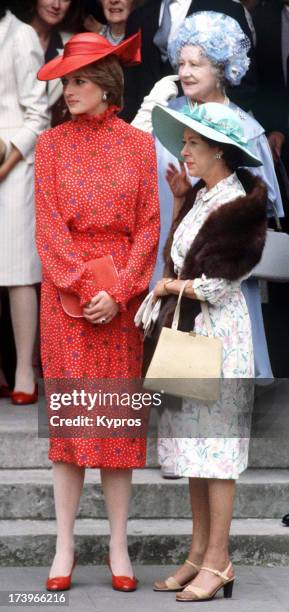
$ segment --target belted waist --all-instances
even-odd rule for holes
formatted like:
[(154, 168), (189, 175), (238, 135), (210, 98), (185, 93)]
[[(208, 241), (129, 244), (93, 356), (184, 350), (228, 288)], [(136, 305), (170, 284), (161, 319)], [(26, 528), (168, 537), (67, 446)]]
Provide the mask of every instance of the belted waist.
[(81, 251), (82, 256), (85, 261), (108, 254), (112, 255), (119, 266), (123, 267), (126, 265), (127, 257), (131, 245), (131, 241), (129, 237), (125, 235), (119, 234), (102, 235), (98, 232), (89, 231), (84, 233), (75, 230), (70, 232), (77, 248)]

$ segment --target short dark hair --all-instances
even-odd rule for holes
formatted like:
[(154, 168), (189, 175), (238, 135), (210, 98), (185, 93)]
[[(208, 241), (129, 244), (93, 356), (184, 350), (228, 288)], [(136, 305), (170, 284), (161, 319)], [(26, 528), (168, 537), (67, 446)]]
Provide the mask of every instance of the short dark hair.
[(223, 154), (223, 159), (230, 170), (235, 171), (241, 166), (244, 166), (244, 154), (240, 149), (233, 145), (229, 144), (221, 143), (220, 149), (222, 150)]
[(6, 12), (9, 7), (9, 5), (8, 1), (2, 0), (0, 10), (0, 19), (1, 19), (5, 16)]
[(235, 146), (230, 144), (217, 142), (207, 138), (202, 135), (200, 135), (203, 140), (207, 142), (208, 146), (213, 147), (218, 147), (222, 152), (222, 158), (229, 170), (234, 171), (239, 167), (244, 165), (244, 157), (242, 151)]
[[(10, 0), (13, 5), (11, 9), (17, 17), (29, 25), (36, 13), (37, 7), (37, 0)], [(71, 2), (66, 15), (62, 22), (58, 24), (57, 29), (66, 30), (74, 32), (75, 28), (75, 22), (80, 20), (81, 4), (81, 0), (71, 0)]]
[(78, 72), (91, 80), (101, 87), (107, 94), (107, 100), (110, 105), (115, 105), (122, 109), (123, 103), (123, 95), (124, 81), (123, 72), (118, 58), (114, 55), (110, 55), (110, 56), (81, 68)]

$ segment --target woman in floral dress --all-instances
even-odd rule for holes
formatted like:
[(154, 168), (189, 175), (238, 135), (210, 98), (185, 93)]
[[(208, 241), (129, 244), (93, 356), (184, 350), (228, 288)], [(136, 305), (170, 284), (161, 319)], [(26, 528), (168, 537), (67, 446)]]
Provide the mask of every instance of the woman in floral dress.
[[(141, 336), (132, 323), (141, 295), (147, 288), (155, 261), (159, 231), (159, 217), (154, 146), (151, 137), (126, 124), (116, 116), (122, 100), (123, 78), (120, 62), (131, 63), (139, 58), (139, 41), (137, 35), (115, 47), (97, 34), (87, 33), (73, 36), (65, 47), (63, 56), (58, 56), (43, 67), (37, 76), (43, 80), (62, 77), (66, 104), (74, 119), (44, 133), (38, 142), (36, 163), (37, 246), (43, 265), (43, 276), (41, 310), (41, 347), (46, 390), (53, 390), (53, 379), (81, 379), (88, 381), (108, 378), (131, 379), (140, 377), (142, 354)], [(56, 553), (47, 584), (50, 590), (69, 588), (74, 560), (73, 528), (83, 484), (85, 467), (99, 467), (111, 529), (110, 560), (114, 587), (120, 590), (135, 590), (136, 584), (127, 550), (126, 528), (132, 468), (144, 467), (146, 459), (146, 443), (142, 438), (91, 439), (58, 437), (51, 439), (49, 457), (53, 462), (54, 486), (57, 523), (57, 540)], [(112, 254), (119, 278), (108, 291), (104, 291), (86, 266), (86, 261)], [(70, 291), (79, 297), (84, 318), (72, 318), (64, 312), (59, 299), (58, 290)]]
[[(224, 596), (231, 597), (234, 578), (234, 571), (229, 558), (228, 546), (236, 479), (247, 466), (248, 456), (250, 417), (253, 399), (254, 364), (250, 318), (240, 284), (260, 259), (265, 240), (266, 218), (266, 189), (261, 180), (245, 170), (236, 171), (239, 166), (258, 166), (261, 162), (250, 150), (239, 120), (235, 113), (223, 104), (209, 103), (192, 108), (187, 106), (180, 112), (157, 106), (153, 111), (153, 124), (156, 135), (169, 152), (185, 162), (189, 176), (199, 176), (202, 180), (192, 189), (181, 161), (181, 173), (171, 164), (167, 173), (167, 178), (174, 195), (174, 221), (167, 248), (166, 276), (158, 282), (154, 290), (155, 298), (166, 296), (161, 315), (162, 325), (168, 325), (184, 280), (188, 281), (184, 294), (186, 299), (181, 329), (194, 330), (196, 334), (207, 335), (207, 328), (199, 307), (200, 300), (207, 302), (214, 335), (222, 340), (222, 376), (220, 400), (209, 406), (184, 398), (180, 410), (166, 408), (161, 418), (160, 429), (169, 422), (169, 427), (160, 439), (159, 450), (162, 462), (166, 459), (167, 441), (170, 432), (169, 454), (176, 474), (188, 477), (194, 525), (192, 543), (186, 563), (174, 575), (154, 585), (157, 591), (183, 591), (177, 594), (177, 601), (199, 601), (211, 598), (224, 586)], [(193, 578), (193, 582), (185, 586)]]

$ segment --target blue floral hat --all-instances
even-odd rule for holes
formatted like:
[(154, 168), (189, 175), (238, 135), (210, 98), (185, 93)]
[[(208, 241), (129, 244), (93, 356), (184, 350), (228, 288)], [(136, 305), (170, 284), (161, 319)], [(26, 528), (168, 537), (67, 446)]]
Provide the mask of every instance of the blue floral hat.
[(250, 63), (247, 53), (250, 49), (251, 45), (249, 38), (245, 35), (238, 22), (234, 19), (222, 13), (211, 11), (201, 11), (194, 14), (185, 19), (182, 25), (178, 30), (176, 34), (176, 38), (168, 45), (168, 53), (171, 64), (177, 70), (180, 54), (183, 47), (188, 45), (199, 46), (203, 51), (206, 57), (213, 63), (223, 65), (225, 77), (230, 84), (234, 85), (238, 85), (247, 71)]
[(231, 145), (239, 149), (242, 153), (241, 158), (243, 166), (261, 166), (262, 162), (251, 152), (247, 139), (245, 138), (243, 128), (236, 113), (226, 105), (212, 102), (199, 105), (195, 104), (192, 108), (185, 106), (181, 111), (177, 111), (163, 107), (159, 105), (155, 106), (152, 113), (152, 121), (154, 132), (157, 137), (166, 149), (177, 158), (183, 161), (181, 153), (183, 146), (183, 136), (185, 128), (189, 128), (209, 139), (218, 143), (222, 143)]

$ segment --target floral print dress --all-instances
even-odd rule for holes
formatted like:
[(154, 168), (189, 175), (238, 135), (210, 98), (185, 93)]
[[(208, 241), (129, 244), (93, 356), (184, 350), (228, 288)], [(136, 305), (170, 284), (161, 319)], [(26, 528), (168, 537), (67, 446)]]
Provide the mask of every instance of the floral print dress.
[[(206, 478), (237, 479), (240, 473), (247, 468), (249, 443), (248, 436), (253, 398), (254, 361), (250, 320), (245, 300), (240, 287), (242, 279), (233, 282), (222, 278), (209, 279), (204, 275), (193, 280), (193, 288), (198, 300), (207, 301), (214, 334), (223, 341), (221, 397), (219, 401), (210, 406), (184, 399), (180, 410), (165, 409), (160, 417), (160, 432), (165, 431), (172, 437), (160, 437), (158, 446), (160, 463), (182, 476)], [(235, 173), (222, 180), (210, 190), (204, 188), (199, 191), (194, 205), (179, 225), (175, 233), (171, 251), (176, 273), (180, 272), (186, 255), (193, 241), (209, 214), (218, 207), (245, 194), (244, 190)], [(194, 330), (197, 334), (208, 335), (202, 315), (196, 317)]]
[[(38, 251), (43, 265), (43, 278), (41, 296), (41, 351), (46, 390), (58, 380), (78, 379), (89, 385), (91, 381), (106, 379), (134, 379), (140, 377), (142, 358), (142, 336), (134, 324), (134, 316), (149, 282), (155, 261), (159, 234), (159, 210), (155, 152), (152, 138), (121, 120), (115, 114), (115, 108), (111, 107), (103, 114), (95, 117), (83, 116), (58, 126), (42, 134), (38, 142), (36, 158), (36, 235)], [(49, 459), (73, 464), (80, 466), (122, 468), (144, 467), (146, 459), (146, 442), (141, 437), (111, 440), (109, 436), (101, 439), (52, 437), (50, 441)], [(102, 289), (85, 266), (85, 261), (111, 254), (119, 274), (119, 281), (108, 291), (120, 306), (119, 312), (109, 324), (93, 325), (82, 318), (72, 318), (65, 313), (60, 302), (58, 289), (77, 293), (83, 306)]]

